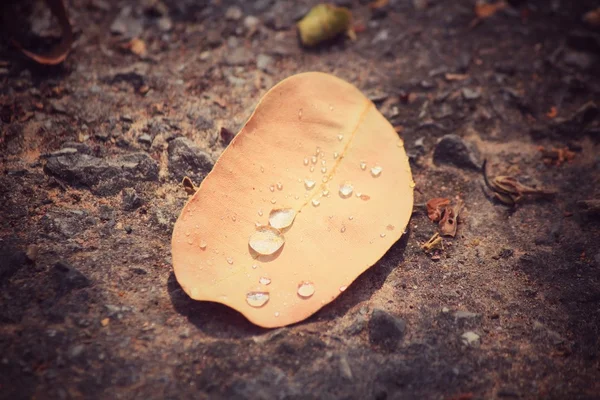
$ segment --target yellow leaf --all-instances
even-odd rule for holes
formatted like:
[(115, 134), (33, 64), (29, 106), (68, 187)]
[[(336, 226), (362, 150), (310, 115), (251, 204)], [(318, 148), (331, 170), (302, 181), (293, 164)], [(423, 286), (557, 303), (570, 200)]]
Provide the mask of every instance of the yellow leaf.
[(314, 46), (324, 41), (331, 39), (340, 34), (351, 30), (352, 14), (348, 9), (327, 4), (319, 4), (311, 9), (297, 24), (302, 44), (309, 47)]
[(265, 327), (283, 326), (303, 320), (334, 299), (363, 272), (378, 261), (401, 236), (412, 212), (414, 184), (403, 143), (391, 125), (362, 93), (349, 83), (328, 74), (312, 72), (292, 76), (279, 83), (263, 97), (247, 123), (235, 137), (180, 214), (172, 235), (172, 253), (175, 275), (185, 292), (195, 299), (223, 303), (239, 311), (255, 324)]

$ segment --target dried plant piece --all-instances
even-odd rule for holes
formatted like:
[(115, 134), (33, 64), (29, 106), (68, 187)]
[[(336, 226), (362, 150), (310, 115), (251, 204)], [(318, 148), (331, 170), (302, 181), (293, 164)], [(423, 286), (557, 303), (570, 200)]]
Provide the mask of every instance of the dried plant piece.
[(506, 205), (515, 206), (526, 195), (550, 196), (556, 194), (556, 191), (552, 189), (537, 189), (519, 183), (516, 178), (509, 176), (497, 176), (490, 181), (486, 170), (487, 160), (484, 161), (482, 168), (485, 184), (493, 191), (495, 197), (501, 202)]
[(141, 57), (145, 56), (147, 50), (146, 45), (144, 41), (138, 38), (134, 38), (128, 42), (124, 45), (124, 48), (132, 52), (132, 53)]
[(428, 218), (433, 222), (438, 222), (442, 217), (445, 207), (450, 204), (450, 200), (446, 198), (433, 198), (426, 203)]
[(440, 231), (442, 236), (449, 236), (454, 237), (456, 233), (458, 222), (458, 218), (464, 204), (462, 200), (458, 199), (454, 205), (445, 205), (443, 216), (439, 223)]
[(600, 7), (595, 9), (594, 9), (585, 13), (583, 17), (582, 16), (583, 21), (591, 27), (596, 28), (600, 28)]
[(340, 34), (346, 32), (351, 38), (354, 33), (352, 29), (352, 14), (347, 8), (334, 6), (329, 4), (320, 4), (313, 7), (297, 24), (301, 41), (304, 46), (311, 47), (315, 46), (322, 42), (333, 38)]
[(432, 236), (427, 242), (422, 245), (421, 244), (421, 248), (424, 252), (429, 253), (433, 252), (435, 250), (443, 250), (443, 240), (441, 236), (437, 232), (432, 235)]
[(199, 187), (196, 187), (192, 181), (189, 177), (185, 176), (182, 181), (182, 185), (184, 189), (188, 195), (194, 195)]
[(508, 4), (502, 0), (494, 3), (490, 3), (478, 1), (475, 6), (475, 13), (478, 18), (483, 19), (488, 18), (496, 14), (497, 12), (506, 8)]
[(557, 117), (558, 113), (557, 107), (556, 106), (552, 106), (548, 112), (546, 114), (547, 117), (551, 119), (553, 119)]
[[(378, 261), (402, 235), (411, 215), (414, 187), (407, 155), (394, 129), (371, 101), (352, 85), (331, 75), (312, 72), (293, 76), (279, 83), (264, 96), (243, 128), (234, 138), (181, 212), (173, 230), (172, 255), (175, 276), (183, 289), (192, 299), (219, 302), (237, 310), (255, 324), (265, 327), (279, 327), (301, 321), (332, 301), (363, 272)], [(266, 275), (270, 281), (268, 287), (256, 285)]]
[(48, 65), (55, 65), (59, 64), (65, 60), (71, 49), (72, 44), (74, 40), (72, 28), (69, 19), (67, 11), (62, 0), (46, 0), (46, 3), (50, 9), (52, 14), (56, 17), (61, 28), (62, 36), (60, 43), (53, 48), (48, 52), (44, 54), (38, 54), (25, 49), (17, 42), (13, 41), (16, 46), (20, 49), (23, 54), (41, 64)]
[(571, 151), (566, 147), (562, 148), (558, 148), (546, 149), (544, 147), (540, 147), (537, 149), (541, 152), (543, 160), (546, 165), (552, 165), (559, 166), (566, 162), (571, 162), (575, 157), (575, 152)]

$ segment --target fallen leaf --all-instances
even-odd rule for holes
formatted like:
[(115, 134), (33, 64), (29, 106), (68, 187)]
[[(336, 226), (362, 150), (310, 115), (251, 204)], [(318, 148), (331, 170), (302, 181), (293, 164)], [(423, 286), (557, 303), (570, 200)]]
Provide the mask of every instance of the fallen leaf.
[(552, 106), (548, 112), (546, 114), (547, 117), (551, 119), (555, 118), (558, 114), (557, 108), (554, 106)]
[(62, 36), (60, 43), (53, 48), (48, 52), (44, 54), (38, 54), (25, 49), (21, 46), (19, 42), (13, 40), (13, 42), (20, 50), (26, 56), (41, 64), (50, 65), (57, 65), (64, 61), (69, 53), (74, 39), (72, 30), (67, 11), (62, 0), (46, 0), (46, 3), (50, 9), (52, 14), (56, 17), (61, 28)]
[(446, 206), (450, 204), (450, 200), (446, 198), (433, 198), (426, 203), (427, 211), (429, 219), (433, 222), (438, 222), (441, 218), (444, 210)]
[(331, 39), (340, 34), (346, 32), (351, 36), (355, 33), (352, 29), (352, 14), (347, 8), (334, 6), (329, 4), (320, 4), (313, 7), (297, 24), (301, 41), (304, 46), (310, 47), (315, 46), (324, 41)]
[(334, 299), (363, 272), (375, 263), (401, 237), (411, 215), (414, 185), (406, 152), (392, 126), (363, 94), (351, 84), (328, 74), (312, 72), (293, 76), (279, 83), (264, 96), (246, 124), (231, 142), (182, 211), (175, 225), (172, 238), (172, 256), (175, 275), (183, 290), (194, 299), (221, 302), (239, 311), (255, 324), (265, 327), (279, 327), (303, 320)]
[(499, 11), (507, 7), (507, 3), (504, 1), (499, 1), (495, 3), (491, 3), (477, 2), (475, 6), (475, 13), (478, 18), (483, 19), (488, 18), (492, 16)]

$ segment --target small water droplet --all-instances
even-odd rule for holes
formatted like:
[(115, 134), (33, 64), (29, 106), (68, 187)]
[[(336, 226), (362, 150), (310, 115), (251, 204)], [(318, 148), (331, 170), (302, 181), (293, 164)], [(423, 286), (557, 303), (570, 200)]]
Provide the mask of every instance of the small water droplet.
[(314, 166), (311, 166), (310, 168), (310, 172), (314, 172)]
[(314, 286), (312, 282), (304, 281), (304, 282), (299, 283), (297, 293), (301, 298), (305, 298), (305, 299), (310, 297), (314, 294), (315, 290)]
[(353, 191), (353, 186), (352, 184), (348, 182), (345, 182), (341, 184), (339, 188), (339, 193), (342, 198), (347, 198), (351, 196)]
[(236, 221), (236, 217), (234, 214), (231, 218), (233, 222), (234, 221), (235, 222)]
[(193, 241), (190, 239), (186, 242), (191, 245), (192, 243), (193, 245)]
[(373, 166), (375, 167), (372, 167), (370, 171), (371, 171), (371, 175), (374, 177), (378, 177), (380, 176), (382, 171), (382, 167), (378, 166)]
[(270, 200), (271, 204), (275, 204), (277, 200), (274, 198)]
[(207, 243), (203, 240), (201, 240), (199, 246), (202, 250), (205, 250), (207, 247)]
[(315, 185), (315, 181), (310, 179), (305, 179), (304, 182), (304, 184), (307, 190), (309, 190), (313, 189)]
[(313, 199), (311, 202), (314, 207), (318, 207), (320, 205), (320, 201), (317, 199)]
[(260, 255), (269, 255), (273, 254), (283, 246), (285, 242), (285, 237), (276, 229), (268, 226), (264, 226), (257, 229), (258, 230), (249, 237), (249, 246)]
[(260, 222), (256, 221), (255, 224), (256, 229), (257, 228), (262, 226), (262, 224)]
[(343, 136), (344, 135), (340, 134), (338, 135), (337, 136), (338, 140), (341, 141), (343, 140)]
[(322, 178), (322, 182), (325, 183), (327, 182), (329, 178), (327, 176), (323, 176)]
[(344, 292), (347, 288), (347, 287), (345, 284), (343, 287), (342, 285), (339, 289), (340, 292)]
[(386, 226), (386, 229), (391, 231), (395, 229), (395, 227), (393, 225), (389, 224)]
[(343, 224), (340, 230), (341, 233), (344, 233), (346, 230), (346, 228)]
[(300, 196), (296, 195), (295, 194), (294, 199), (298, 200), (300, 198), (298, 197)]
[(280, 182), (279, 181), (276, 185), (278, 190), (282, 190), (283, 188), (283, 184)]
[(258, 266), (259, 265), (253, 264), (252, 267), (252, 269), (256, 269)]
[(318, 159), (317, 158), (316, 156), (312, 156), (311, 159), (312, 164), (316, 164)]
[(281, 209), (274, 209), (270, 212), (269, 217), (269, 224), (274, 228), (280, 229), (284, 229), (292, 225), (296, 215), (296, 211), (291, 208), (285, 208)]
[(329, 110), (332, 111), (334, 110), (334, 107), (331, 105), (329, 105)]
[(404, 143), (403, 140), (399, 140), (397, 143), (397, 147), (404, 147)]
[(414, 188), (416, 185), (417, 184), (413, 181), (411, 181), (410, 185), (409, 183), (410, 188)]
[(348, 218), (349, 220), (353, 220), (355, 218), (353, 216), (349, 216)]
[(185, 236), (189, 236), (190, 234), (189, 230), (188, 232), (187, 230), (185, 233)]
[(320, 147), (317, 146), (316, 148), (315, 155), (316, 155), (318, 156), (321, 151)]
[(386, 237), (386, 234), (385, 233), (381, 233), (380, 236), (382, 238)]
[(272, 192), (274, 192), (275, 188), (273, 185), (270, 185), (269, 190)]
[(279, 312), (275, 312), (274, 315), (275, 317), (279, 317), (280, 313)]
[(269, 292), (257, 291), (252, 291), (247, 293), (246, 298), (247, 303), (251, 306), (257, 308), (264, 306), (269, 300), (270, 296), (269, 297)]
[(303, 161), (303, 162), (306, 167), (309, 163), (309, 160), (306, 156)]
[(359, 167), (363, 170), (366, 170), (367, 165), (366, 162), (362, 161), (361, 161), (359, 165), (361, 166)]
[(229, 257), (226, 259), (228, 264), (232, 265), (233, 263), (233, 259), (230, 257)]
[(271, 279), (267, 277), (262, 277), (259, 279), (259, 283), (263, 285), (269, 285), (271, 283)]
[(327, 168), (326, 167), (322, 167), (321, 170), (322, 173), (326, 173), (327, 172)]
[(330, 196), (329, 195), (329, 190), (326, 189), (322, 191), (322, 195), (326, 197)]
[(263, 216), (263, 212), (262, 209), (259, 209), (258, 211), (258, 215), (261, 216)]
[(302, 119), (303, 111), (303, 110), (301, 107), (298, 112), (298, 118), (301, 119)]
[(321, 160), (322, 167), (323, 166), (327, 165), (326, 164), (326, 160)]
[(262, 166), (260, 166), (260, 171), (264, 173), (264, 167)]
[(339, 153), (338, 152), (334, 152), (333, 154), (333, 158), (336, 159), (339, 157)]

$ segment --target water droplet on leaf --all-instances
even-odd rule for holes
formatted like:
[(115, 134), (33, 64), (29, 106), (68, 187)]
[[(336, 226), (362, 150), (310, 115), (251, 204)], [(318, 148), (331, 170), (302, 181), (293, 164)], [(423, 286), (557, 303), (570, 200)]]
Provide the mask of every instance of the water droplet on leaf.
[(273, 185), (270, 185), (269, 190), (272, 192), (274, 192), (275, 189)]
[(305, 179), (304, 184), (307, 190), (309, 190), (313, 189), (315, 185), (315, 181), (310, 179)]
[(338, 135), (337, 136), (338, 140), (341, 141), (343, 140), (343, 136), (344, 135), (340, 134)]
[(303, 161), (303, 162), (306, 167), (309, 163), (309, 160), (306, 156)]
[(269, 217), (269, 224), (274, 228), (280, 229), (284, 229), (292, 225), (296, 215), (296, 211), (291, 208), (284, 208), (282, 209), (274, 209), (270, 212)]
[(342, 198), (347, 198), (351, 196), (353, 192), (353, 186), (350, 182), (345, 182), (340, 185), (339, 189), (339, 193)]
[(375, 166), (371, 168), (371, 175), (374, 177), (379, 177), (382, 171), (382, 167), (379, 166)]
[(311, 159), (312, 164), (316, 164), (318, 160), (316, 156), (312, 156)]
[(282, 190), (283, 188), (283, 184), (280, 182), (279, 181), (276, 185), (278, 190)]
[(229, 257), (226, 259), (228, 264), (232, 265), (233, 263), (233, 259), (230, 257)]
[(252, 291), (247, 293), (246, 298), (247, 303), (251, 306), (257, 308), (264, 306), (269, 300), (270, 296), (269, 297), (269, 292), (256, 291)]
[(382, 238), (386, 237), (386, 234), (385, 233), (381, 233), (380, 236)]
[(201, 240), (199, 246), (202, 250), (205, 250), (207, 247), (207, 243), (203, 240)]
[(308, 298), (312, 296), (314, 294), (315, 290), (314, 286), (311, 282), (303, 281), (305, 282), (301, 282), (298, 286), (297, 294), (302, 298)]
[(259, 283), (263, 285), (269, 285), (271, 283), (271, 279), (267, 277), (262, 277), (259, 279)]
[(312, 202), (311, 202), (314, 207), (318, 207), (320, 205), (320, 201), (316, 199), (313, 199)]
[(285, 238), (277, 229), (267, 226), (263, 226), (250, 236), (249, 241), (249, 246), (257, 253), (261, 255), (269, 255), (273, 254), (281, 248), (285, 242)]

